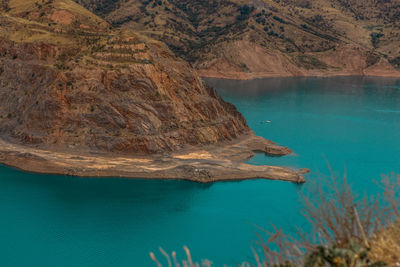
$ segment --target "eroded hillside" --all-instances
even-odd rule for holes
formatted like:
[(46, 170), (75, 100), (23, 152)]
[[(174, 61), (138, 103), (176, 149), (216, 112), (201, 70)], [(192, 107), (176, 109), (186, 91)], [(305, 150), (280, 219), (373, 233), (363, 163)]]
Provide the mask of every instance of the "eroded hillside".
[(0, 127), (1, 137), (22, 144), (48, 148), (97, 150), (148, 154), (180, 150), (186, 146), (213, 144), (232, 139), (251, 132), (244, 119), (234, 106), (223, 101), (213, 89), (206, 87), (196, 73), (189, 65), (169, 51), (164, 44), (128, 30), (113, 31), (109, 24), (72, 1), (66, 0), (11, 0), (3, 3), (0, 18)]
[(77, 0), (113, 25), (140, 31), (144, 34), (163, 41), (179, 56), (189, 61), (205, 76), (244, 78), (275, 76), (310, 75), (362, 75), (399, 76), (395, 69), (400, 67), (400, 1), (391, 1), (323, 0), (319, 1), (299, 0), (207, 0), (203, 1), (171, 0), (131, 0), (125, 1)]

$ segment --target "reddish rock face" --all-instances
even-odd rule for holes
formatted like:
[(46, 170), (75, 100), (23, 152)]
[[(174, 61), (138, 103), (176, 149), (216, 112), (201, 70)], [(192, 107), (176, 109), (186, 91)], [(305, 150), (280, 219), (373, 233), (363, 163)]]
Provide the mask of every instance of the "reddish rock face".
[(251, 132), (244, 119), (232, 104), (224, 102), (213, 89), (205, 86), (194, 70), (186, 63), (176, 58), (161, 44), (150, 42), (136, 45), (128, 44), (130, 39), (117, 46), (115, 40), (111, 40), (103, 50), (78, 59), (70, 54), (74, 53), (56, 45), (15, 43), (5, 39), (0, 39), (0, 133), (2, 138), (9, 138), (24, 144), (46, 147), (83, 149), (145, 154), (179, 150), (188, 145), (193, 146), (218, 143)]

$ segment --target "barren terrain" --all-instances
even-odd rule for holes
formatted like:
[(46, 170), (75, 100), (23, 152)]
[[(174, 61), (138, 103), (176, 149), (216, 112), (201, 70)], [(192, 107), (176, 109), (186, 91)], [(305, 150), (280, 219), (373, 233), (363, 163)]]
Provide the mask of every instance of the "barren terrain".
[(204, 183), (219, 181), (254, 179), (266, 179), (288, 181), (298, 183), (305, 183), (303, 175), (308, 170), (295, 170), (283, 167), (267, 166), (256, 166), (243, 163), (244, 160), (254, 155), (255, 151), (276, 156), (281, 156), (291, 153), (289, 149), (277, 146), (267, 140), (253, 136), (247, 136), (233, 142), (229, 142), (216, 146), (211, 146), (200, 149), (191, 149), (166, 155), (138, 156), (115, 154), (110, 153), (73, 150), (67, 151), (53, 151), (12, 144), (0, 139), (0, 161), (7, 165), (32, 172), (51, 174), (60, 174), (87, 177), (116, 177), (162, 179), (181, 179)]

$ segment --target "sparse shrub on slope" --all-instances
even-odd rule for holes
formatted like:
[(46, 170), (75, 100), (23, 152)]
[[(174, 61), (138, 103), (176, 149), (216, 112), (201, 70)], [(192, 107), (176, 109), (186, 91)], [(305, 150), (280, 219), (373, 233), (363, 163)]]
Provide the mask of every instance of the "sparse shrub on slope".
[(0, 3), (0, 11), (8, 12), (10, 9), (9, 4), (9, 0), (2, 0), (2, 3)]

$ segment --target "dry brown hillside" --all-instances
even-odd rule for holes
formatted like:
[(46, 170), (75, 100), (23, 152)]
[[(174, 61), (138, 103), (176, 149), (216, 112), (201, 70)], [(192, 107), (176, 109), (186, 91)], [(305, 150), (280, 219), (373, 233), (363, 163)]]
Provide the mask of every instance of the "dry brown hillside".
[(302, 0), (149, 0), (77, 0), (113, 25), (136, 30), (166, 43), (176, 54), (192, 63), (205, 76), (245, 78), (271, 76), (314, 75), (364, 75), (399, 76), (395, 68), (400, 68), (400, 1), (396, 0), (322, 0), (318, 1)]
[(214, 90), (205, 86), (195, 71), (185, 62), (177, 57), (163, 44), (131, 31), (115, 31), (103, 20), (70, 0), (11, 0), (3, 3), (0, 18), (0, 137), (21, 144), (47, 148), (99, 150), (147, 154), (179, 150), (187, 146), (212, 144), (232, 139), (251, 132), (244, 119), (234, 106), (223, 101)]

